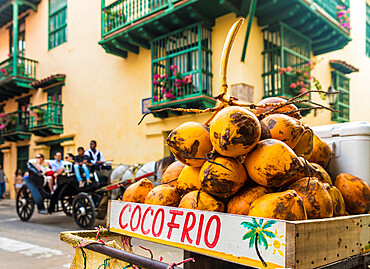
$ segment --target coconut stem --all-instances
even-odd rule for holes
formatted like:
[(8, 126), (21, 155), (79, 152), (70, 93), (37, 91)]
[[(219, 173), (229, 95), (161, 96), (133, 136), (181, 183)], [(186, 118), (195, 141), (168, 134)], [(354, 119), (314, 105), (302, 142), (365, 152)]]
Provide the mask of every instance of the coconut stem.
[(220, 96), (224, 101), (224, 97), (227, 93), (228, 88), (227, 83), (227, 70), (230, 52), (237, 33), (241, 26), (244, 21), (243, 17), (233, 24), (229, 31), (226, 39), (224, 45), (222, 53), (221, 62), (221, 83)]
[(257, 233), (255, 237), (255, 245), (254, 243), (256, 251), (256, 252), (264, 267), (267, 267), (267, 265), (263, 258), (262, 257), (259, 251), (258, 246), (258, 238), (259, 234)]

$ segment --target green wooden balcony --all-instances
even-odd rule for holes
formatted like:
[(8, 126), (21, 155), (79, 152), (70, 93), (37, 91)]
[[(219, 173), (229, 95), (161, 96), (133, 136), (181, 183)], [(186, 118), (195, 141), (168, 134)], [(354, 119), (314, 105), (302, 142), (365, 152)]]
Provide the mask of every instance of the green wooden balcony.
[[(212, 81), (211, 58), (212, 53), (211, 48), (211, 30), (202, 26), (201, 24), (195, 24), (153, 40), (151, 47), (152, 55), (152, 105), (149, 110), (155, 110), (165, 108), (198, 108), (203, 109), (215, 106), (215, 101), (212, 97)], [(166, 111), (153, 114), (158, 117), (168, 117), (172, 113)], [(175, 113), (176, 116), (182, 113)]]
[(259, 0), (255, 14), (258, 19), (259, 26), (268, 26), (276, 23), (283, 22), (312, 40), (312, 50), (315, 55), (322, 54), (340, 49), (347, 45), (350, 40), (350, 31), (344, 27), (342, 25), (337, 17), (337, 6), (342, 6), (349, 7), (349, 0)]
[(34, 60), (19, 56), (15, 57), (12, 56), (7, 59), (1, 62), (0, 63), (0, 102), (20, 95), (27, 92), (33, 87), (28, 84), (36, 80), (36, 66), (38, 62)]
[(14, 112), (6, 114), (4, 115), (5, 126), (2, 130), (2, 136), (5, 141), (15, 142), (21, 140), (26, 140), (30, 139), (31, 134), (29, 131), (29, 112), (27, 111), (19, 111), (19, 110)]
[(34, 135), (39, 136), (43, 136), (43, 137), (52, 135), (61, 134), (63, 133), (62, 112), (63, 104), (57, 102), (53, 102), (49, 99), (47, 103), (35, 106), (31, 106), (30, 111), (30, 124), (29, 129)]
[(118, 0), (109, 5), (105, 6), (105, 0), (102, 0), (101, 15), (101, 36), (102, 40), (98, 43), (109, 53), (125, 58), (127, 57), (128, 52), (139, 54), (139, 47), (150, 49), (150, 44), (153, 39), (195, 23), (200, 22), (205, 26), (209, 27), (214, 25), (215, 18), (234, 11), (237, 15), (244, 16), (248, 13), (249, 1), (235, 0), (132, 0)]

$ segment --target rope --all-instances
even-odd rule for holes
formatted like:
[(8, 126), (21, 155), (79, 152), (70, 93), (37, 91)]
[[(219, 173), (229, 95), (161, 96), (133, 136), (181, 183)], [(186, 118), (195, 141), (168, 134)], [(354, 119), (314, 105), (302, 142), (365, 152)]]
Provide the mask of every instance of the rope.
[(86, 254), (84, 250), (82, 249), (84, 248), (81, 248), (83, 259), (84, 265), (84, 269), (86, 269)]
[(151, 258), (152, 259), (153, 259), (153, 255), (154, 256), (151, 250), (150, 249), (139, 245), (139, 247), (150, 252)]
[(167, 269), (171, 269), (175, 266), (177, 266), (187, 262), (191, 261), (195, 262), (195, 259), (193, 258), (189, 258), (187, 259), (186, 259), (182, 261), (177, 263), (173, 263), (169, 264), (169, 267), (168, 265)]
[(104, 229), (97, 227), (95, 229), (98, 231), (96, 237), (97, 242), (102, 244), (105, 245), (105, 242), (103, 240), (99, 239), (99, 235), (101, 231), (102, 230)]
[(104, 260), (103, 264), (102, 264), (96, 269), (101, 269), (99, 268), (104, 269), (109, 269), (110, 265), (108, 262), (110, 261), (110, 258), (108, 258)]

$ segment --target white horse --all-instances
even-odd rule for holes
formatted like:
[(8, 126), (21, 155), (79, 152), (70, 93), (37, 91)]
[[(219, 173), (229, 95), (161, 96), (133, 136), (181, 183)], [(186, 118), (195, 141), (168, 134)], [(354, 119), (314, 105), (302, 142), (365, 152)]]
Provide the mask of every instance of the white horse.
[[(110, 176), (110, 184), (121, 182), (125, 182), (141, 177), (145, 177), (152, 181), (154, 185), (160, 184), (163, 172), (175, 159), (172, 155), (171, 157), (166, 157), (157, 161), (152, 161), (147, 163), (130, 165), (125, 164), (121, 164), (115, 168), (112, 172)], [(112, 199), (117, 199), (121, 195), (121, 191), (119, 188), (112, 190)]]

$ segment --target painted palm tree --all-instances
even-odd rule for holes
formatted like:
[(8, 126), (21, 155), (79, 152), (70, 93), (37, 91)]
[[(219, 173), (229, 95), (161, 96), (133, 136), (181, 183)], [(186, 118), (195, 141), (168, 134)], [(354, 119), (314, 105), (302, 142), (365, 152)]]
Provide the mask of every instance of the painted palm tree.
[(249, 229), (247, 233), (244, 235), (242, 239), (245, 240), (249, 239), (249, 248), (250, 248), (254, 245), (256, 252), (264, 267), (267, 267), (267, 265), (260, 253), (258, 246), (262, 244), (266, 251), (268, 247), (268, 241), (267, 243), (266, 237), (271, 238), (275, 238), (275, 234), (267, 229), (271, 227), (272, 225), (276, 223), (276, 221), (272, 220), (266, 221), (265, 223), (263, 219), (261, 219), (257, 222), (256, 218), (252, 218), (252, 222), (242, 222), (241, 225), (245, 228)]

